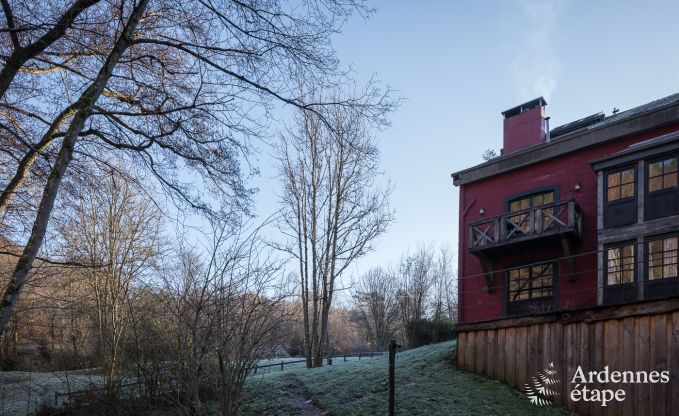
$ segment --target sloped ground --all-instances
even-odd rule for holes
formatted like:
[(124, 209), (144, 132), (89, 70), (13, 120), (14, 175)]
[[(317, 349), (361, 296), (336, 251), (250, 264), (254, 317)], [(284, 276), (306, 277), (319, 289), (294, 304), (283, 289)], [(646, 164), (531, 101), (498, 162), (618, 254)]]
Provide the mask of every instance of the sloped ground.
[[(406, 351), (397, 355), (396, 382), (396, 415), (518, 415), (570, 415), (567, 410), (557, 407), (538, 407), (530, 404), (523, 394), (502, 383), (455, 369), (451, 360), (455, 346), (454, 341)], [(312, 400), (316, 408), (335, 416), (354, 415), (358, 416), (386, 414), (388, 360), (386, 356), (367, 361), (353, 361), (316, 369), (293, 369), (250, 378), (246, 387), (244, 410), (245, 415), (309, 415), (308, 411), (300, 405), (300, 392), (289, 388), (291, 380), (297, 380), (304, 388), (304, 398)]]
[(59, 396), (55, 404), (55, 393), (71, 392), (103, 385), (104, 379), (100, 372), (93, 370), (79, 370), (75, 371), (50, 373), (8, 372), (0, 372), (0, 415), (30, 415), (45, 406), (56, 407), (64, 404), (68, 400), (68, 396)]

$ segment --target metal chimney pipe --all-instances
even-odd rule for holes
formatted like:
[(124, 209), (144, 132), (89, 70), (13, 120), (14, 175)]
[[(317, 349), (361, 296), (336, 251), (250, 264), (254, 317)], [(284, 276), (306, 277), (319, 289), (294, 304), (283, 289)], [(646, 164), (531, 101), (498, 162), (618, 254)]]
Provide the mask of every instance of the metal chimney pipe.
[(548, 143), (551, 141), (550, 128), (549, 123), (550, 117), (546, 117), (545, 120), (545, 142)]

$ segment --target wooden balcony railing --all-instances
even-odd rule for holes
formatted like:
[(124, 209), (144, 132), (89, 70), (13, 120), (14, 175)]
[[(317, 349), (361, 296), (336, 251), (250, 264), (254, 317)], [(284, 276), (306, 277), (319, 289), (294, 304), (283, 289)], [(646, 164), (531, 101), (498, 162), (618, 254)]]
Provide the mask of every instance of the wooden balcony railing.
[(478, 252), (518, 243), (537, 240), (550, 236), (569, 235), (580, 239), (582, 227), (582, 215), (580, 207), (575, 200), (567, 200), (489, 218), (470, 224), (469, 241), (469, 249), (473, 252)]

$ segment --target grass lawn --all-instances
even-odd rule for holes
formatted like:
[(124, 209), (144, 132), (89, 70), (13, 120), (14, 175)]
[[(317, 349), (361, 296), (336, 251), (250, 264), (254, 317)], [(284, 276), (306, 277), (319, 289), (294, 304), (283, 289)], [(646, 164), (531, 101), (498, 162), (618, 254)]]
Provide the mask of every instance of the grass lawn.
[[(346, 363), (336, 360), (334, 365), (316, 369), (297, 368), (253, 377), (247, 381), (244, 408), (245, 415), (318, 415), (328, 411), (330, 415), (386, 415), (387, 383), (387, 365), (389, 359), (385, 356), (370, 360), (350, 361)], [(401, 352), (397, 356), (396, 381), (396, 415), (570, 415), (567, 410), (557, 407), (538, 407), (530, 404), (523, 394), (500, 382), (458, 370), (452, 364), (452, 356), (455, 345), (454, 341)], [(307, 398), (312, 399), (312, 403), (305, 403)]]

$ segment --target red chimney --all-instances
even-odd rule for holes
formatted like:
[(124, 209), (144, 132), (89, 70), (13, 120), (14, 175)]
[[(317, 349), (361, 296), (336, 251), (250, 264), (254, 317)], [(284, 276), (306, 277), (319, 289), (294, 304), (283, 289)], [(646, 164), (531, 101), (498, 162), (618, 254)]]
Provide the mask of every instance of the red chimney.
[(503, 112), (504, 120), (504, 137), (502, 153), (507, 154), (541, 143), (545, 141), (547, 128), (545, 118), (545, 107), (547, 104), (543, 97), (540, 97)]

